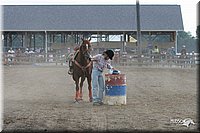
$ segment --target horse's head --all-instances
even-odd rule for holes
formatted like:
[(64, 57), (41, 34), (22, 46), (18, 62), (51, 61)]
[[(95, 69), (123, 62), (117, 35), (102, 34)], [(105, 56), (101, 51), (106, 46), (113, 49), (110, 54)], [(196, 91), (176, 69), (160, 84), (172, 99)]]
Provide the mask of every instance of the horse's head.
[(90, 57), (91, 45), (90, 40), (91, 42), (91, 38), (87, 40), (84, 40), (82, 37), (82, 41), (83, 41), (80, 47), (80, 52), (84, 55), (85, 59), (89, 59)]

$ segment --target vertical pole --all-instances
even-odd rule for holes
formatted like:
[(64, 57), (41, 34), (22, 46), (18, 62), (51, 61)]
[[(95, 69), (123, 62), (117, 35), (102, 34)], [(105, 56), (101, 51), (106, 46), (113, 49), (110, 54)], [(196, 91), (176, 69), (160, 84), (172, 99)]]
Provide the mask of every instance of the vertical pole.
[(24, 41), (25, 42), (24, 47), (27, 48), (28, 46), (28, 32), (25, 32)]
[(29, 37), (30, 37), (29, 40), (30, 40), (29, 47), (30, 49), (28, 50), (32, 49), (32, 36), (33, 38), (32, 34), (33, 36), (32, 32)]
[[(99, 32), (97, 32), (96, 36), (97, 46), (99, 46)], [(97, 49), (97, 53), (100, 53), (100, 51), (98, 47)]]
[(178, 45), (178, 40), (177, 35), (178, 37), (178, 32), (176, 30), (175, 35), (175, 50), (177, 55), (178, 50), (178, 46), (177, 43)]
[(45, 49), (46, 59), (46, 63), (47, 61), (47, 51), (48, 53), (47, 46), (47, 31), (45, 31)]
[(120, 37), (120, 41), (122, 44), (122, 54), (124, 51), (124, 46), (123, 39), (124, 39), (122, 35)]
[(66, 33), (63, 33), (63, 43), (66, 43)]
[(138, 50), (138, 54), (141, 55), (141, 33), (140, 20), (140, 9), (139, 0), (136, 0), (136, 7), (137, 21), (137, 42)]
[(104, 40), (109, 41), (109, 35), (106, 35), (106, 39)]
[(45, 49), (45, 31), (42, 37), (43, 37), (43, 47), (42, 47), (44, 51)]
[(100, 42), (102, 42), (102, 32), (100, 35)]
[(9, 33), (9, 48), (12, 47), (12, 33)]
[(36, 50), (36, 46), (34, 45), (36, 45), (35, 41), (36, 43), (35, 38), (35, 32), (33, 36), (34, 42), (33, 41), (34, 47), (34, 52)]
[(22, 32), (21, 44), (22, 49), (24, 46), (24, 36)]
[(122, 52), (126, 52), (126, 33), (123, 33), (123, 49), (124, 51)]
[(52, 33), (53, 39), (53, 43), (55, 43), (55, 35), (56, 34)]
[(5, 37), (5, 41), (4, 48), (5, 46), (7, 50), (8, 46), (8, 32), (6, 35), (4, 32)]
[(61, 43), (65, 42), (62, 40), (64, 40), (63, 37), (63, 32), (61, 32)]

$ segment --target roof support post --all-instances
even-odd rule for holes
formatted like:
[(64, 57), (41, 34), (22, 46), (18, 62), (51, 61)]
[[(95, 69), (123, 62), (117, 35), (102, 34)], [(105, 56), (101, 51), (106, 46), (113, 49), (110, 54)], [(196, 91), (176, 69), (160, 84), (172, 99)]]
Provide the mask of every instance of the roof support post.
[(79, 36), (77, 31), (75, 34), (75, 43), (78, 44), (79, 44)]
[(64, 43), (64, 34), (65, 33), (61, 32), (61, 43)]
[(12, 48), (12, 33), (9, 33), (8, 37), (9, 39), (9, 44), (8, 44), (10, 49), (11, 46)]
[(24, 34), (22, 33), (21, 37), (22, 35), (21, 42), (21, 46), (23, 49), (24, 45)]
[(28, 32), (26, 31), (24, 36), (24, 40), (25, 44), (24, 47), (27, 48), (28, 46), (29, 41), (28, 40)]
[(33, 33), (30, 33), (30, 34), (29, 38), (30, 36), (29, 40), (30, 44), (29, 42), (29, 51), (32, 47), (32, 45)]
[(105, 41), (108, 42), (109, 40), (109, 35), (107, 33), (105, 36)]
[(7, 48), (8, 48), (8, 33), (7, 35), (4, 31), (4, 45), (3, 46)]
[(122, 42), (122, 52), (124, 52), (124, 45), (123, 40), (123, 36), (121, 34), (120, 39), (121, 44)]
[(124, 42), (122, 42), (123, 46), (123, 52), (126, 52), (126, 33), (123, 32), (123, 37), (122, 41)]
[(36, 39), (35, 41), (36, 35), (35, 34), (37, 33), (34, 33), (33, 35), (33, 39), (34, 49), (35, 52), (36, 48)]
[(177, 55), (178, 49), (178, 44), (177, 46), (178, 41), (177, 36), (178, 36), (178, 32), (176, 30), (175, 35), (175, 51)]
[(141, 41), (141, 34), (140, 21), (140, 9), (139, 0), (136, 0), (136, 12), (137, 16), (136, 14), (137, 18), (137, 42), (138, 50), (138, 54), (141, 55), (141, 43), (140, 45)]
[(45, 49), (46, 61), (47, 63), (47, 51), (48, 53), (47, 47), (48, 49), (47, 42), (47, 31), (45, 29)]

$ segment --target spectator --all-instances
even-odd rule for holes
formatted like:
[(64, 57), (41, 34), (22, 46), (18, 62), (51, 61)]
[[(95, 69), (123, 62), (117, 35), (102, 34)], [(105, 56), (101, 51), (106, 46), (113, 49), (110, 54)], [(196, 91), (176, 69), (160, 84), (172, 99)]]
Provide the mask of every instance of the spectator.
[(156, 45), (153, 51), (152, 50), (153, 54), (159, 54), (160, 52), (157, 46)]
[(182, 46), (181, 55), (186, 56), (186, 46), (184, 45)]

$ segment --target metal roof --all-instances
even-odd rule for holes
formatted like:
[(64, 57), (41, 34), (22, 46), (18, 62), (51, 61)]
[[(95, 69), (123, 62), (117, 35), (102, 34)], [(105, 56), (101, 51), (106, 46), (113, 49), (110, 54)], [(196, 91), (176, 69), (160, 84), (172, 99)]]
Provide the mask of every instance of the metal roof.
[[(136, 5), (3, 5), (3, 31), (19, 31), (23, 30), (28, 31), (36, 31), (34, 30), (43, 31), (45, 30), (50, 31), (137, 31), (136, 16)], [(141, 31), (176, 31), (183, 30), (183, 24), (181, 10), (180, 5), (140, 5)]]

